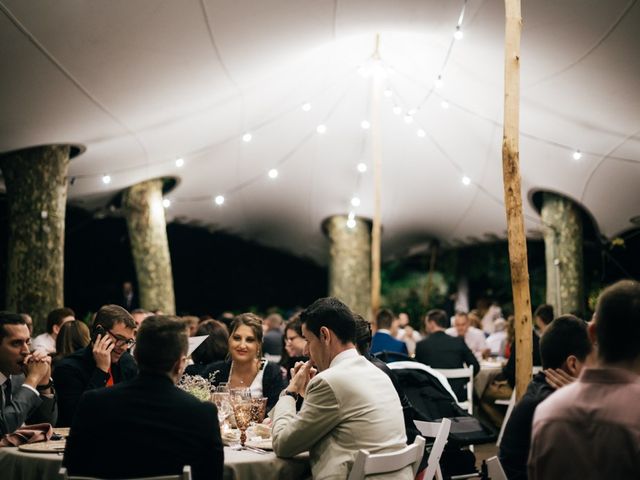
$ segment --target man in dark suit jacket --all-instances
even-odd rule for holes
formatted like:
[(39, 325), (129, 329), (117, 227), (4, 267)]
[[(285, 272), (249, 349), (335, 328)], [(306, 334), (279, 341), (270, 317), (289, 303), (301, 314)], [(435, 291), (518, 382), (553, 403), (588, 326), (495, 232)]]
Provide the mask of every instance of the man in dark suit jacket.
[(134, 339), (136, 324), (131, 315), (122, 307), (115, 305), (104, 305), (98, 312), (94, 321), (94, 339), (90, 345), (62, 359), (52, 373), (58, 396), (59, 408), (58, 426), (70, 426), (80, 398), (85, 391), (111, 386), (125, 380), (135, 377), (138, 370), (133, 358), (128, 352), (129, 348), (135, 343)]
[(392, 324), (396, 318), (393, 312), (387, 309), (383, 309), (376, 315), (376, 324), (377, 330), (372, 338), (370, 351), (372, 355), (385, 351), (390, 352), (402, 353), (408, 355), (407, 345), (402, 341), (398, 340), (391, 335)]
[[(71, 475), (94, 476), (102, 478), (123, 478), (167, 475), (180, 473), (185, 465), (190, 465), (194, 480), (221, 479), (223, 474), (223, 449), (215, 404), (203, 402), (174, 386), (185, 370), (188, 338), (185, 323), (163, 316), (153, 316), (146, 319), (140, 327), (135, 354), (140, 370), (139, 376), (110, 388), (93, 390), (84, 394), (79, 404), (66, 446), (63, 462)], [(129, 454), (115, 453), (121, 447), (130, 450)]]
[(13, 433), (24, 423), (54, 423), (57, 415), (56, 401), (51, 387), (50, 376), (50, 357), (44, 352), (36, 352), (31, 354), (29, 349), (30, 337), (30, 332), (24, 320), (20, 315), (7, 312), (0, 312), (0, 436), (9, 433)]
[[(473, 366), (475, 376), (479, 370), (479, 364), (476, 358), (466, 344), (463, 337), (453, 337), (446, 334), (444, 330), (448, 327), (449, 321), (446, 313), (442, 310), (430, 310), (426, 316), (428, 337), (416, 344), (415, 360), (434, 368), (448, 369), (461, 368), (465, 366)], [(466, 400), (465, 379), (451, 379), (450, 385), (460, 401)]]

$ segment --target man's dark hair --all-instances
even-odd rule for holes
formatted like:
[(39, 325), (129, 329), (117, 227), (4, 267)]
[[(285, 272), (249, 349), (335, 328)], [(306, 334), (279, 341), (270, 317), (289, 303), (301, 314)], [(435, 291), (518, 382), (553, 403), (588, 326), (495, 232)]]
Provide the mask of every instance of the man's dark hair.
[(47, 333), (52, 334), (54, 326), (59, 326), (64, 318), (71, 316), (75, 318), (75, 314), (73, 310), (64, 306), (63, 308), (58, 308), (53, 310), (48, 314), (46, 324), (46, 329)]
[(188, 334), (187, 327), (183, 321), (177, 317), (159, 316), (153, 316), (147, 317), (141, 325), (136, 338), (136, 346), (134, 352), (135, 358), (141, 371), (160, 373), (168, 373), (179, 359), (188, 352)]
[(135, 329), (137, 326), (133, 318), (129, 312), (121, 306), (111, 304), (109, 305), (105, 305), (100, 308), (96, 314), (93, 324), (93, 329), (100, 325), (106, 330), (111, 330), (116, 323), (123, 323), (128, 328)]
[(224, 360), (228, 352), (228, 342), (229, 334), (227, 328), (223, 323), (216, 320), (206, 320), (197, 327), (196, 336), (209, 335), (193, 352), (191, 356), (193, 360), (196, 364), (208, 364), (220, 360)]
[(301, 323), (306, 325), (306, 329), (310, 331), (315, 335), (319, 337), (321, 327), (325, 327), (334, 332), (338, 338), (343, 343), (353, 343), (355, 339), (355, 320), (352, 312), (346, 305), (336, 298), (332, 297), (326, 297), (317, 300), (300, 313), (300, 319)]
[(554, 313), (553, 306), (548, 304), (543, 304), (538, 306), (534, 313), (534, 318), (539, 317), (545, 325), (549, 325), (553, 321), (554, 317)]
[(449, 319), (446, 312), (440, 309), (433, 309), (427, 312), (426, 317), (427, 322), (432, 321), (436, 323), (439, 327), (443, 328), (447, 328), (449, 325)]
[(595, 319), (596, 331), (599, 349), (599, 357), (608, 363), (635, 360), (640, 356), (640, 283), (632, 280), (622, 280), (606, 288), (600, 295), (596, 306)]
[(6, 311), (0, 311), (0, 343), (8, 333), (5, 329), (5, 325), (26, 325), (25, 320), (21, 316), (21, 315)]
[(392, 325), (393, 321), (395, 317), (394, 313), (388, 309), (381, 309), (378, 313), (376, 317), (376, 325), (378, 329), (390, 329)]
[(355, 337), (355, 344), (358, 351), (361, 355), (365, 355), (369, 352), (370, 346), (372, 339), (372, 335), (371, 324), (359, 314), (354, 314), (356, 330)]
[(568, 356), (573, 355), (583, 363), (593, 348), (589, 339), (586, 322), (573, 315), (567, 314), (559, 317), (552, 321), (546, 329), (540, 340), (540, 354), (542, 361), (542, 365), (544, 369), (553, 368), (561, 368)]

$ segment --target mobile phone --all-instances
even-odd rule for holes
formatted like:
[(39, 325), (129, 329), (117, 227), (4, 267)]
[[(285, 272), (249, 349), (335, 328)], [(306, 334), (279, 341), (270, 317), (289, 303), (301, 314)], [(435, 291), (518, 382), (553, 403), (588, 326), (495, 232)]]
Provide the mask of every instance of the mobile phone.
[(102, 339), (106, 335), (106, 331), (102, 325), (97, 325), (94, 329), (91, 339), (92, 343), (95, 343), (96, 340), (97, 338), (99, 334)]

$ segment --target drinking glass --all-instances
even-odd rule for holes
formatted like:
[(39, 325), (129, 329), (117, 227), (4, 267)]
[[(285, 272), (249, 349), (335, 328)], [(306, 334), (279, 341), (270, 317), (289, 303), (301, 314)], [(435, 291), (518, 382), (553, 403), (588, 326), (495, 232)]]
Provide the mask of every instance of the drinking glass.
[(212, 395), (212, 399), (215, 404), (217, 408), (219, 422), (221, 427), (227, 423), (225, 421), (232, 412), (229, 393), (223, 392), (216, 390)]
[(253, 423), (261, 423), (264, 419), (266, 414), (267, 398), (265, 397), (260, 397), (258, 398), (251, 398), (251, 419)]
[(250, 424), (252, 419), (251, 411), (252, 407), (251, 400), (244, 400), (237, 397), (232, 403), (233, 411), (237, 426), (241, 433), (240, 440), (241, 446), (243, 449), (247, 438), (246, 435), (246, 431)]
[(237, 400), (248, 401), (251, 399), (251, 392), (250, 388), (241, 387), (243, 388), (230, 388), (229, 391), (232, 403)]

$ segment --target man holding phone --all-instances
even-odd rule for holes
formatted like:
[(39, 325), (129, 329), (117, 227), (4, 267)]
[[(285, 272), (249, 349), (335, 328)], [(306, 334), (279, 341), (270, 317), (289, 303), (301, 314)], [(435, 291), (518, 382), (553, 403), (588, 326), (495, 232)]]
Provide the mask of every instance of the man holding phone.
[(62, 360), (55, 369), (53, 376), (58, 394), (59, 409), (58, 426), (69, 426), (72, 420), (81, 396), (86, 391), (109, 386), (134, 377), (138, 371), (135, 361), (128, 351), (134, 344), (135, 331), (136, 325), (131, 315), (122, 307), (115, 305), (105, 305), (98, 311), (94, 320), (92, 340), (90, 345), (70, 355)]

